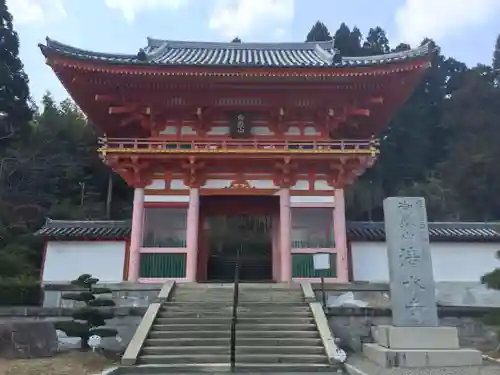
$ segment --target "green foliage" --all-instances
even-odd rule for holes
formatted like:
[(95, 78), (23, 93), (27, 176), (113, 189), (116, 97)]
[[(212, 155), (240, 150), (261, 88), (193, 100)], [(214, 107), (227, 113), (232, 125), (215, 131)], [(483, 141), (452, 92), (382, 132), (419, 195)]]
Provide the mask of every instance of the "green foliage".
[(77, 292), (67, 293), (63, 295), (62, 299), (75, 301), (84, 304), (73, 313), (73, 321), (56, 322), (55, 327), (64, 332), (70, 337), (77, 337), (81, 338), (81, 345), (82, 349), (88, 349), (87, 341), (91, 335), (98, 335), (102, 337), (116, 337), (117, 331), (109, 328), (105, 328), (106, 320), (112, 319), (114, 315), (113, 311), (103, 307), (112, 307), (116, 304), (110, 299), (95, 296), (112, 292), (108, 288), (103, 288), (95, 287), (99, 280), (93, 277), (89, 274), (84, 274), (71, 282), (76, 287), (84, 290)]
[(493, 289), (500, 290), (500, 268), (498, 268), (493, 271), (487, 274), (482, 277), (481, 282), (487, 286), (488, 288)]
[(0, 306), (40, 306), (43, 299), (43, 291), (39, 282), (31, 278), (17, 277), (19, 278), (0, 278)]
[(66, 100), (58, 105), (48, 93), (43, 97), (41, 111), (36, 112), (30, 133), (23, 138), (16, 141), (16, 147), (8, 148), (4, 156), (0, 153), (0, 277), (10, 277), (22, 274), (38, 276), (42, 257), (43, 239), (32, 235), (43, 223), (46, 217), (57, 219), (73, 219), (77, 220), (114, 218), (121, 219), (130, 214), (131, 190), (124, 181), (116, 179), (113, 185), (113, 199), (109, 218), (106, 212), (106, 200), (109, 177), (112, 172), (103, 164), (96, 153), (97, 145), (94, 129), (81, 112), (71, 101)]
[(319, 42), (332, 40), (332, 38), (329, 31), (327, 27), (323, 22), (317, 21), (313, 26), (307, 35), (306, 40), (306, 42), (311, 42), (315, 41)]
[(7, 145), (6, 141), (12, 141), (25, 134), (29, 129), (29, 123), (32, 117), (32, 111), (29, 105), (29, 94), (28, 79), (23, 70), (23, 65), (19, 57), (19, 39), (17, 34), (14, 30), (12, 16), (7, 8), (6, 1), (0, 1), (0, 39), (2, 42), (0, 45), (0, 85), (2, 89), (0, 93), (0, 157), (3, 150)]
[[(500, 290), (500, 267), (485, 275), (481, 279), (481, 283), (486, 285), (490, 289)], [(483, 318), (483, 322), (490, 325), (499, 326), (500, 324), (500, 315), (493, 313), (491, 313)], [(497, 259), (500, 259), (500, 250), (497, 254)], [(498, 335), (500, 339), (500, 332), (499, 330)]]

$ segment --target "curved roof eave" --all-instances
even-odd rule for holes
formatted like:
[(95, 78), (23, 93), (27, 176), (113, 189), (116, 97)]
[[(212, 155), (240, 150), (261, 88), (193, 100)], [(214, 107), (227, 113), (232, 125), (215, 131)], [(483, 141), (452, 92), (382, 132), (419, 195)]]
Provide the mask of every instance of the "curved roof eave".
[(39, 44), (44, 56), (57, 55), (79, 60), (96, 62), (114, 65), (127, 65), (164, 67), (207, 67), (298, 68), (340, 68), (373, 67), (414, 60), (429, 56), (432, 50), (429, 42), (415, 49), (381, 55), (358, 57), (343, 57), (339, 59), (334, 59), (335, 53), (330, 42), (278, 43), (229, 43), (173, 41), (153, 39), (148, 39), (148, 46), (137, 54), (116, 54), (95, 52), (78, 48), (47, 38), (46, 44)]

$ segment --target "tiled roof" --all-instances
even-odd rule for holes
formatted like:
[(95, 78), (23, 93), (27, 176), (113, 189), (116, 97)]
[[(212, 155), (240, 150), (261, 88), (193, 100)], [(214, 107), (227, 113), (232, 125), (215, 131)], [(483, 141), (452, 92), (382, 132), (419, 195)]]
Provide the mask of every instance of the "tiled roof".
[(71, 221), (47, 219), (45, 225), (35, 234), (43, 237), (57, 239), (115, 239), (130, 237), (130, 221)]
[[(118, 239), (125, 238), (130, 236), (130, 221), (72, 221), (54, 220), (48, 219), (45, 224), (36, 234), (47, 238), (56, 239)], [(431, 241), (454, 241), (473, 242), (477, 241), (488, 242), (500, 242), (500, 223), (483, 223), (465, 222), (443, 223), (436, 222), (434, 223), (429, 223), (429, 232)], [(347, 226), (347, 234), (350, 241), (385, 241), (385, 235), (384, 222), (350, 222)]]
[(297, 67), (330, 68), (334, 67), (341, 68), (359, 67), (395, 63), (422, 57), (429, 55), (431, 48), (429, 44), (411, 50), (382, 55), (361, 57), (344, 57), (336, 56), (331, 42), (277, 43), (225, 43), (176, 41), (152, 39), (148, 38), (148, 44), (141, 53), (133, 54), (118, 54), (100, 53), (76, 48), (47, 38), (46, 45), (40, 44), (41, 51), (47, 56), (50, 52), (69, 57), (106, 63), (126, 65), (131, 64), (139, 65), (172, 66), (215, 66), (261, 67), (276, 68)]
[[(473, 242), (477, 241), (490, 242), (500, 242), (500, 223), (457, 222), (434, 222), (429, 224), (429, 235), (431, 241), (454, 241)], [(383, 222), (353, 222), (348, 223), (347, 236), (352, 241), (385, 241), (385, 228)]]

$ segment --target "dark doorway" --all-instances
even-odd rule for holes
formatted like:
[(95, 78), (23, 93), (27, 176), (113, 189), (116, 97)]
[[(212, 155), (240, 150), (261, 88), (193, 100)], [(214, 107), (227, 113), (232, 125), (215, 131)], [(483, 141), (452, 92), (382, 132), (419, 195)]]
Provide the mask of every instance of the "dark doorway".
[(200, 247), (205, 255), (200, 260), (205, 275), (204, 279), (209, 282), (233, 282), (237, 261), (240, 265), (240, 281), (245, 282), (271, 282), (273, 278), (273, 249), (272, 232), (273, 216), (279, 208), (279, 200), (275, 197), (218, 196), (220, 197), (207, 197), (201, 200), (200, 211), (202, 212), (200, 225), (201, 225)]
[(244, 215), (240, 216), (218, 216), (206, 218), (208, 249), (209, 255), (207, 267), (207, 281), (233, 282), (236, 267), (238, 260), (240, 265), (240, 281), (272, 281), (272, 241), (271, 234), (272, 218), (264, 216), (257, 216)]

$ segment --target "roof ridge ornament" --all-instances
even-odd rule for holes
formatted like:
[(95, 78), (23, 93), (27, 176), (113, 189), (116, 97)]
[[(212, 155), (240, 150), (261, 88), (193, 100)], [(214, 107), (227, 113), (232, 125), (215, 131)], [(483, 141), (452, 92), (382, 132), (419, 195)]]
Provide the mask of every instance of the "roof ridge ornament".
[(332, 37), (331, 44), (331, 51), (333, 51), (333, 55), (330, 51), (328, 51), (323, 48), (322, 48), (320, 44), (316, 44), (315, 47), (316, 52), (320, 55), (320, 57), (327, 61), (329, 65), (341, 63), (343, 59), (339, 49), (334, 47), (334, 43), (335, 39), (333, 38)]
[(138, 53), (137, 54), (137, 58), (139, 61), (146, 62), (148, 59), (147, 55), (144, 49), (142, 48), (140, 48)]

